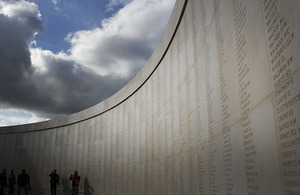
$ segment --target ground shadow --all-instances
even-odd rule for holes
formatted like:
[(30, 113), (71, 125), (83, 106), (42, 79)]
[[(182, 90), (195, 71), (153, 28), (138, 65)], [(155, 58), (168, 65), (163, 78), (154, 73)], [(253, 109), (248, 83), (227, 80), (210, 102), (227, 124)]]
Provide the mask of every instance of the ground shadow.
[(86, 178), (85, 177), (84, 184), (84, 195), (92, 195), (94, 193), (94, 189), (93, 188), (90, 184), (88, 179)]

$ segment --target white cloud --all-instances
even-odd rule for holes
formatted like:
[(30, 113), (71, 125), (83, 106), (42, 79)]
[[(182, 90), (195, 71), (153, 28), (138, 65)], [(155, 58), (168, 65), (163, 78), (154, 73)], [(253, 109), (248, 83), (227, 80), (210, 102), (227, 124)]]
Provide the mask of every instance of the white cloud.
[(54, 5), (56, 6), (58, 4), (58, 0), (51, 0)]
[(107, 10), (109, 11), (114, 10), (114, 7), (122, 5), (125, 5), (132, 1), (133, 0), (110, 0), (108, 4), (107, 5)]
[(127, 4), (133, 0), (110, 0), (108, 4), (108, 6), (116, 6), (122, 4)]
[(51, 0), (52, 4), (53, 2), (54, 8), (55, 10), (60, 11), (61, 11), (58, 4), (59, 4), (60, 1), (58, 0)]
[(47, 120), (49, 119), (45, 118), (38, 117), (33, 113), (22, 110), (12, 109), (0, 109), (0, 126), (5, 126), (18, 125), (22, 124), (33, 123)]
[(170, 12), (173, 8), (174, 0), (133, 0), (122, 9), (118, 13), (112, 17), (102, 21), (102, 28), (96, 28), (92, 30), (78, 31), (69, 35), (69, 41), (71, 45), (69, 52), (74, 61), (90, 68), (101, 75), (106, 75), (114, 73), (126, 78), (131, 77), (142, 67), (152, 52), (160, 38), (168, 21)]
[(70, 61), (70, 65), (72, 61), (72, 60), (68, 55), (62, 52), (57, 53), (59, 54), (54, 54), (52, 51), (48, 50), (43, 50), (40, 48), (30, 48), (30, 50), (32, 66), (35, 67), (35, 71), (36, 71), (40, 74), (48, 74), (46, 73), (50, 70), (49, 69), (48, 67), (51, 66), (48, 62), (53, 60), (51, 59), (56, 59), (54, 60), (58, 62), (61, 61)]
[(9, 17), (18, 18), (21, 20), (29, 16), (35, 16), (40, 19), (41, 15), (38, 9), (38, 7), (35, 3), (22, 0), (18, 1), (1, 1), (0, 4), (0, 13)]
[[(66, 40), (70, 42), (70, 48), (67, 53), (61, 52), (56, 54), (51, 51), (37, 48), (33, 39), (37, 33), (42, 31), (43, 27), (37, 5), (23, 0), (15, 1), (0, 1), (0, 14), (5, 16), (0, 18), (0, 67), (0, 109), (11, 108), (17, 108), (27, 112), (26, 116), (17, 114), (18, 109), (13, 116), (0, 111), (0, 126), (7, 124), (21, 124), (47, 118), (51, 118), (80, 111), (102, 101), (112, 95), (128, 82), (142, 67), (150, 56), (161, 36), (167, 22), (175, 0), (132, 0), (112, 17), (102, 21), (102, 27), (70, 33)], [(112, 6), (129, 1), (111, 1)]]

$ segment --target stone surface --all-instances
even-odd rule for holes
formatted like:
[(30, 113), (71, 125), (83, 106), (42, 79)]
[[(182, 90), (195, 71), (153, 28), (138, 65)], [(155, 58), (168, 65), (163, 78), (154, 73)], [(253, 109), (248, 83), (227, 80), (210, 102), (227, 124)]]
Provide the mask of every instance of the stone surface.
[(74, 170), (78, 170), (82, 178), (80, 192), (86, 194), (128, 194), (282, 194), (300, 194), (300, 73), (299, 69), (300, 59), (300, 4), (298, 0), (248, 0), (178, 0), (165, 33), (157, 48), (143, 69), (130, 83), (109, 99), (89, 109), (60, 119), (34, 124), (0, 128), (0, 168), (15, 169), (16, 174), (24, 167), (31, 176), (33, 194), (42, 194), (49, 190), (49, 174), (53, 168), (57, 169), (62, 179), (59, 194), (66, 194), (70, 192), (68, 177)]

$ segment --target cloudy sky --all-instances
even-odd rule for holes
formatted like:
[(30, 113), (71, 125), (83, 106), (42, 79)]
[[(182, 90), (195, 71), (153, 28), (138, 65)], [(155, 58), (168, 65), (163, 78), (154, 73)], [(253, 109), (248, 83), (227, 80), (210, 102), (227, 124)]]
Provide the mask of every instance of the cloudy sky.
[(0, 126), (14, 125), (34, 122), (59, 117), (79, 111), (99, 103), (119, 90), (140, 70), (152, 53), (161, 37), (170, 16), (175, 0), (0, 0)]

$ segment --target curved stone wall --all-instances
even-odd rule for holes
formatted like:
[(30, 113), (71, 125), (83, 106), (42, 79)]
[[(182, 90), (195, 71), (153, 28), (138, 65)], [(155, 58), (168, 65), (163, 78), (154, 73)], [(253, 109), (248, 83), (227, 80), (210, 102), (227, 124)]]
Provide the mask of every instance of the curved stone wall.
[(115, 95), (103, 102), (91, 108), (64, 118), (33, 124), (0, 128), (0, 168), (14, 169), (17, 174), (24, 167), (31, 176), (32, 193), (37, 195), (49, 193), (49, 174), (53, 168), (57, 169), (61, 177), (60, 194), (69, 194), (70, 188), (68, 177), (74, 170), (78, 170), (82, 178), (80, 188), (81, 194), (147, 194), (152, 195), (163, 194), (300, 194), (300, 73), (299, 69), (300, 59), (299, 51), (300, 47), (300, 3), (296, 0), (285, 1), (281, 0), (177, 0), (175, 7), (165, 33), (152, 56), (139, 74), (127, 85)]

